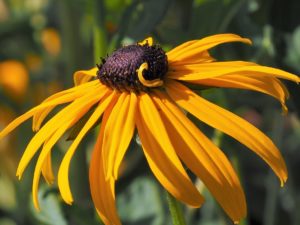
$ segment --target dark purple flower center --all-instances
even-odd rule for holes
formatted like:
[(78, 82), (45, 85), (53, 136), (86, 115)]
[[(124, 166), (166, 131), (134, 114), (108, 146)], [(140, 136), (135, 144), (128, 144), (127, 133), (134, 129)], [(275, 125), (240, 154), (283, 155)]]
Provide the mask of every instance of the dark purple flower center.
[(105, 59), (102, 59), (102, 63), (98, 66), (97, 76), (100, 81), (111, 88), (116, 89), (122, 91), (134, 91), (136, 92), (149, 90), (149, 87), (145, 87), (138, 77), (138, 71), (140, 67), (143, 63), (148, 63), (148, 69), (143, 70), (143, 78), (149, 81), (158, 79), (163, 80), (164, 76), (168, 69), (168, 64), (167, 57), (165, 53), (159, 45), (153, 45), (151, 46), (147, 43), (143, 45), (138, 44), (126, 46), (119, 49), (115, 51), (109, 56)]

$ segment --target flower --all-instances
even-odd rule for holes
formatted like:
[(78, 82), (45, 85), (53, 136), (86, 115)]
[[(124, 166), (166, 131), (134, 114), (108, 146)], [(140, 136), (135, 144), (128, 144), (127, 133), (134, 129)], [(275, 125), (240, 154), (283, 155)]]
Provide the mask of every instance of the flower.
[(58, 32), (55, 28), (45, 28), (41, 33), (41, 42), (43, 46), (48, 53), (53, 56), (57, 56), (60, 52), (61, 48), (61, 43), (60, 36)]
[[(33, 181), (33, 202), (38, 209), (37, 190), (41, 173), (50, 184), (55, 179), (51, 167), (51, 149), (58, 139), (90, 110), (94, 110), (67, 151), (61, 163), (58, 173), (58, 186), (64, 202), (71, 204), (73, 199), (70, 189), (68, 175), (70, 162), (77, 147), (89, 130), (101, 119), (101, 128), (91, 158), (89, 174), (91, 194), (97, 211), (106, 225), (120, 224), (115, 204), (115, 182), (118, 178), (118, 171), (123, 158), (136, 129), (141, 141), (142, 148), (151, 170), (162, 186), (176, 198), (193, 207), (198, 207), (205, 201), (188, 176), (182, 162), (197, 176), (201, 179), (230, 218), (236, 223), (246, 215), (246, 203), (244, 193), (239, 180), (231, 164), (223, 152), (216, 146), (189, 120), (181, 109), (182, 108), (203, 122), (219, 130), (236, 139), (261, 157), (273, 170), (283, 185), (287, 178), (286, 165), (279, 151), (270, 139), (251, 124), (234, 114), (206, 100), (187, 87), (188, 83), (204, 86), (247, 89), (264, 93), (272, 96), (279, 100), (286, 112), (285, 100), (288, 96), (288, 91), (278, 78), (299, 82), (300, 77), (278, 69), (258, 65), (254, 63), (239, 61), (216, 62), (207, 51), (217, 45), (230, 42), (240, 42), (251, 44), (250, 40), (233, 34), (220, 34), (184, 43), (166, 53), (149, 38), (137, 44), (126, 46), (112, 53), (95, 68), (76, 72), (74, 78), (76, 86), (53, 95), (12, 122), (0, 133), (0, 139), (26, 120), (33, 117), (33, 130), (37, 132), (28, 145), (22, 157), (17, 170), (17, 175), (20, 179), (26, 167), (41, 146), (42, 148), (36, 164)], [(43, 125), (43, 121), (53, 108), (63, 103), (70, 103)]]
[(0, 87), (2, 87), (4, 92), (10, 97), (14, 100), (19, 102), (25, 99), (24, 98), (24, 97), (27, 90), (29, 79), (29, 75), (27, 70), (25, 66), (22, 62), (15, 60), (11, 59), (13, 60), (7, 60), (0, 62)]

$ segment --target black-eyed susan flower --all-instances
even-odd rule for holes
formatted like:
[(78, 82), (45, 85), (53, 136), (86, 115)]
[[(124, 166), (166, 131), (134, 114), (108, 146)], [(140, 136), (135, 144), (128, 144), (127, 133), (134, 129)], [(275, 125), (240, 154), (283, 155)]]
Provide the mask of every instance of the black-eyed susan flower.
[[(92, 109), (92, 113), (76, 137), (63, 158), (58, 173), (58, 187), (65, 202), (71, 204), (73, 199), (70, 189), (68, 175), (70, 162), (77, 147), (89, 130), (101, 119), (101, 128), (91, 157), (89, 177), (92, 197), (97, 211), (106, 225), (117, 225), (121, 224), (117, 214), (115, 203), (115, 182), (118, 178), (118, 170), (136, 129), (140, 138), (144, 154), (153, 173), (162, 186), (176, 198), (193, 207), (200, 207), (204, 200), (188, 176), (184, 165), (202, 180), (224, 210), (233, 221), (237, 222), (246, 215), (246, 203), (244, 193), (239, 180), (230, 162), (221, 150), (216, 146), (187, 118), (181, 108), (192, 114), (201, 121), (225, 133), (239, 141), (261, 157), (273, 170), (283, 185), (287, 178), (286, 165), (279, 151), (270, 139), (251, 124), (234, 114), (206, 100), (187, 87), (187, 83), (205, 86), (246, 89), (261, 92), (272, 96), (279, 100), (286, 111), (285, 100), (288, 96), (288, 91), (278, 78), (299, 82), (300, 77), (278, 69), (258, 65), (254, 63), (238, 61), (216, 62), (207, 51), (211, 48), (222, 43), (233, 42), (250, 43), (250, 40), (231, 34), (222, 34), (187, 42), (166, 53), (149, 38), (140, 43), (123, 47), (102, 60), (101, 64), (91, 70), (76, 72), (74, 77), (76, 86), (53, 95), (9, 124), (0, 134), (0, 138), (6, 135), (27, 119), (33, 117), (33, 130), (37, 132), (28, 145), (19, 164), (17, 175), (20, 179), (28, 163), (41, 147), (35, 169), (33, 181), (33, 198), (35, 206), (39, 209), (37, 191), (41, 173), (50, 184), (54, 179), (51, 166), (51, 149), (63, 134)], [(53, 108), (63, 103), (70, 103), (45, 123), (43, 123), (46, 117)]]

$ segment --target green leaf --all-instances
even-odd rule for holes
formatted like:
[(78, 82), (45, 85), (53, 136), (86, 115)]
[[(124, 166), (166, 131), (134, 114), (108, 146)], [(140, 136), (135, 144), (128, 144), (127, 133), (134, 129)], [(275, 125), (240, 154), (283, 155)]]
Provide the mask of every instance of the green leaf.
[(139, 177), (133, 181), (129, 187), (121, 194), (117, 198), (118, 208), (119, 214), (122, 220), (128, 224), (146, 224), (157, 225), (164, 224), (165, 217), (165, 213), (163, 208), (163, 204), (160, 191), (158, 186), (156, 182), (152, 179), (145, 177)]
[(158, 24), (159, 24), (164, 17), (170, 4), (173, 1), (169, 0), (143, 0), (138, 4), (136, 5), (135, 12), (132, 16), (132, 22), (130, 28), (129, 26), (128, 36), (136, 40), (140, 40), (145, 38), (145, 35), (150, 35)]
[(34, 202), (30, 201), (30, 209), (35, 220), (37, 221), (39, 225), (43, 224), (44, 225), (67, 225), (67, 222), (64, 216), (60, 206), (60, 201), (59, 203), (58, 196), (54, 193), (56, 192), (49, 192), (49, 188), (45, 186), (41, 186), (38, 194), (41, 211), (39, 212), (34, 208), (33, 203)]
[(291, 37), (287, 39), (288, 47), (287, 56), (285, 60), (286, 64), (298, 70), (300, 69), (300, 63), (299, 65), (300, 57), (300, 26), (298, 26), (293, 33)]

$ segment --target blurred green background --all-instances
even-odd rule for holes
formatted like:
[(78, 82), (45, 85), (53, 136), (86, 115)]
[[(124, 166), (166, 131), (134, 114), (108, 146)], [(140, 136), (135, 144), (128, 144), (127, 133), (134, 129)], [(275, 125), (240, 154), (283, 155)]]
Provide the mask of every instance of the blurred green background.
[[(212, 51), (213, 56), (220, 60), (246, 60), (283, 69), (300, 75), (300, 0), (105, 0), (0, 0), (0, 130), (14, 118), (40, 102), (49, 95), (73, 85), (72, 74), (79, 69), (90, 69), (104, 56), (120, 46), (136, 42), (151, 36), (167, 50), (187, 40), (201, 38), (212, 34), (228, 32), (251, 38), (253, 42), (253, 46), (245, 46), (241, 44), (228, 44), (218, 47)], [(262, 160), (235, 141), (201, 124), (198, 125), (212, 138), (219, 143), (238, 171), (247, 196), (248, 208), (248, 217), (241, 223), (251, 225), (300, 225), (300, 124), (299, 117), (300, 113), (299, 86), (286, 82), (292, 95), (288, 102), (289, 112), (288, 116), (282, 116), (279, 103), (269, 97), (248, 91), (213, 89), (204, 91), (203, 95), (212, 101), (240, 115), (258, 127), (270, 136), (281, 150), (288, 166), (289, 176), (287, 184), (281, 189), (278, 180)], [(72, 162), (71, 178), (75, 201), (72, 207), (63, 203), (55, 185), (50, 187), (43, 183), (40, 188), (42, 210), (39, 214), (33, 208), (31, 198), (31, 182), (34, 165), (33, 162), (20, 183), (15, 176), (16, 166), (26, 145), (32, 136), (29, 121), (11, 135), (0, 142), (0, 225), (60, 225), (101, 224), (94, 210), (89, 192), (88, 171), (89, 154), (94, 142), (93, 133), (85, 139)], [(117, 198), (119, 213), (125, 225), (167, 225), (171, 222), (164, 191), (152, 175), (141, 153), (133, 142), (122, 166), (122, 175), (117, 184)], [(188, 225), (221, 225), (232, 224), (204, 187), (202, 189), (207, 201), (201, 209), (193, 209), (183, 206)], [(63, 139), (55, 147), (53, 157), (56, 171), (69, 142)]]

